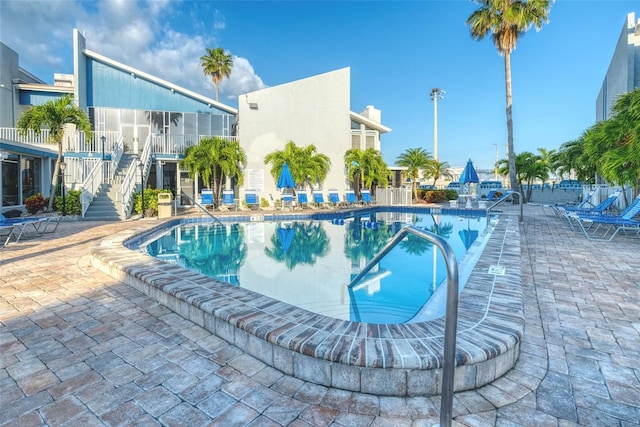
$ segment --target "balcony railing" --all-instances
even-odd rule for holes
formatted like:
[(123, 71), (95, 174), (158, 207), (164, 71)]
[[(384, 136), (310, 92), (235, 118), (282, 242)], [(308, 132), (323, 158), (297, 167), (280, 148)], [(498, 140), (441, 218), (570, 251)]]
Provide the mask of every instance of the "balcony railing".
[(153, 153), (157, 155), (183, 156), (188, 148), (195, 146), (204, 138), (209, 138), (213, 137), (220, 138), (230, 141), (237, 141), (237, 136), (212, 136), (189, 134), (180, 134), (176, 135), (172, 134), (151, 134), (151, 144), (153, 149)]

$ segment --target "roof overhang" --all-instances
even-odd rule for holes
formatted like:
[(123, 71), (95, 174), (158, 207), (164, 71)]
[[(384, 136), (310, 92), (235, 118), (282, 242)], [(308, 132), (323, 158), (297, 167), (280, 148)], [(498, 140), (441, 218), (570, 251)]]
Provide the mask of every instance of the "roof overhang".
[(28, 144), (12, 141), (0, 140), (0, 150), (25, 155), (30, 155), (38, 157), (57, 158), (58, 153), (56, 144)]
[(238, 110), (220, 102), (164, 80), (135, 68), (124, 64), (92, 51), (88, 49), (84, 49), (83, 52), (86, 56), (98, 61), (102, 62), (110, 66), (143, 78), (156, 84), (167, 88), (184, 95), (200, 101), (227, 112), (231, 114), (237, 115)]
[(49, 85), (33, 83), (20, 83), (15, 85), (19, 90), (23, 90), (41, 92), (51, 92), (65, 94), (73, 94), (75, 88), (71, 86), (63, 86)]
[(354, 112), (350, 112), (350, 118), (355, 121), (359, 123), (365, 124), (366, 126), (376, 130), (380, 132), (381, 134), (390, 132), (392, 129), (377, 122), (369, 119), (366, 117)]

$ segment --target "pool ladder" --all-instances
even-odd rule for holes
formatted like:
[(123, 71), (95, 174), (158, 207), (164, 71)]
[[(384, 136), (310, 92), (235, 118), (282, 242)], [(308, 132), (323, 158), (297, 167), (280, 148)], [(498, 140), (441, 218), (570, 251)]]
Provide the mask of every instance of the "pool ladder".
[(401, 241), (409, 234), (425, 239), (435, 245), (443, 254), (447, 270), (447, 289), (445, 323), (443, 372), (441, 402), (440, 422), (439, 427), (450, 427), (452, 422), (453, 396), (455, 366), (456, 362), (455, 355), (459, 286), (458, 267), (455, 255), (451, 247), (444, 238), (435, 234), (413, 226), (404, 226), (363, 269), (350, 283), (347, 287), (351, 288), (358, 282), (376, 265)]

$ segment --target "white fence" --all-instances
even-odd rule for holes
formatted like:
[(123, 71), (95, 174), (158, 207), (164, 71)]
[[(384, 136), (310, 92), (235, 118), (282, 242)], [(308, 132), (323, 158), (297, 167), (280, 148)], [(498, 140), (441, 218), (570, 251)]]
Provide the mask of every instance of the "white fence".
[(377, 187), (375, 193), (376, 203), (379, 205), (412, 205), (412, 189), (409, 187)]

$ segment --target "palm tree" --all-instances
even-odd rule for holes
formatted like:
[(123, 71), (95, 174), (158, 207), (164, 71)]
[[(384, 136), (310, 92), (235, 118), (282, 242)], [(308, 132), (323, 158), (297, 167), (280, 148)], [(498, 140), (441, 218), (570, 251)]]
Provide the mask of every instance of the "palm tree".
[(406, 173), (411, 177), (413, 190), (414, 200), (418, 200), (417, 189), (417, 183), (420, 176), (420, 172), (429, 169), (433, 160), (432, 156), (425, 150), (421, 148), (409, 148), (399, 155), (396, 160), (396, 165), (407, 168)]
[(327, 155), (317, 152), (316, 146), (312, 144), (303, 148), (297, 146), (294, 141), (289, 141), (285, 146), (283, 150), (277, 150), (266, 155), (264, 159), (264, 164), (271, 164), (270, 172), (275, 181), (278, 179), (284, 163), (287, 163), (293, 178), (297, 186), (304, 188), (308, 185), (312, 188), (314, 183), (322, 183), (326, 178), (331, 166), (331, 160)]
[(195, 179), (196, 174), (201, 176), (204, 184), (206, 188), (212, 188), (214, 196), (214, 205), (218, 205), (223, 184), (227, 177), (236, 180), (238, 185), (242, 185), (244, 176), (243, 169), (247, 161), (246, 154), (240, 146), (239, 142), (235, 141), (231, 141), (218, 137), (209, 137), (202, 139), (198, 145), (187, 148), (184, 159), (180, 162), (180, 166), (187, 170), (191, 178)]
[(551, 5), (551, 0), (473, 0), (482, 7), (473, 12), (466, 22), (470, 29), (472, 38), (480, 40), (490, 33), (500, 55), (504, 55), (505, 67), (506, 99), (506, 110), (508, 141), (508, 151), (509, 173), (511, 188), (517, 188), (518, 183), (513, 136), (511, 66), (510, 54), (516, 47), (519, 38), (533, 25), (539, 31), (543, 24), (548, 22), (548, 16)]
[(442, 178), (446, 178), (451, 179), (452, 175), (450, 171), (450, 165), (446, 162), (442, 162), (435, 160), (430, 165), (427, 171), (427, 175), (433, 177), (434, 181), (433, 182), (434, 189), (438, 179)]
[(62, 144), (64, 135), (64, 127), (68, 124), (72, 124), (85, 133), (87, 139), (92, 138), (92, 128), (90, 120), (86, 112), (75, 105), (73, 99), (69, 94), (62, 97), (49, 101), (41, 105), (32, 107), (25, 112), (19, 119), (17, 123), (18, 131), (24, 135), (30, 130), (37, 135), (41, 134), (41, 129), (48, 128), (50, 132), (49, 137), (51, 143), (57, 144), (58, 148), (58, 154), (51, 183), (49, 203), (48, 209), (52, 210), (56, 186), (58, 180), (60, 164), (62, 160), (63, 152), (63, 148)]
[[(537, 179), (544, 180), (548, 175), (548, 171), (541, 156), (525, 151), (517, 155), (515, 160), (517, 169), (517, 185), (516, 187), (520, 193), (524, 195), (524, 200), (528, 201), (531, 197), (533, 181)], [(498, 169), (500, 174), (505, 175), (510, 173), (509, 163), (503, 159), (498, 162)], [(523, 183), (527, 183), (528, 187), (526, 195), (523, 190)]]
[(365, 188), (372, 190), (374, 183), (384, 186), (388, 185), (389, 177), (389, 170), (380, 153), (376, 150), (372, 148), (368, 148), (364, 151), (357, 148), (347, 150), (344, 157), (347, 174), (356, 194), (359, 199), (361, 198), (360, 189)]
[(233, 60), (231, 55), (226, 53), (223, 48), (218, 47), (214, 49), (210, 48), (206, 48), (207, 54), (200, 57), (200, 64), (203, 68), (204, 74), (211, 77), (216, 89), (216, 101), (219, 101), (219, 85), (223, 79), (229, 77), (231, 74), (233, 66)]

